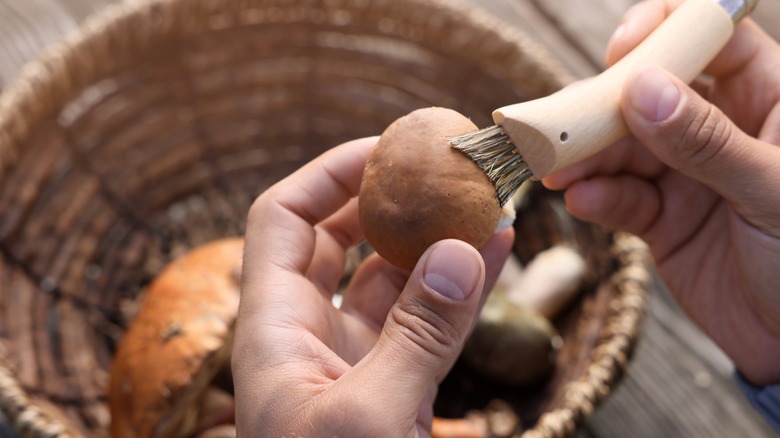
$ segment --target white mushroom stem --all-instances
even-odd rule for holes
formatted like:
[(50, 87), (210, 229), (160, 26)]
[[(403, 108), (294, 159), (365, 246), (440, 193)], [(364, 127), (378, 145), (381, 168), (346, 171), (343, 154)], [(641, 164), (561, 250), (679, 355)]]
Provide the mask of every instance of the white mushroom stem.
[(585, 261), (579, 253), (568, 246), (559, 245), (538, 253), (526, 267), (521, 277), (512, 285), (507, 294), (507, 300), (516, 305), (529, 307), (534, 309), (549, 319), (554, 320), (560, 313), (579, 293), (585, 273), (586, 266)]
[(512, 226), (516, 218), (516, 212), (523, 202), (534, 181), (528, 180), (522, 183), (506, 204), (502, 208), (500, 220), (496, 228), (495, 233), (498, 233)]
[(506, 261), (503, 266), (494, 286), (491, 294), (495, 294), (506, 295), (511, 290), (521, 281), (523, 274), (523, 266), (515, 254), (510, 253)]
[(234, 438), (237, 436), (236, 429), (236, 425), (223, 425), (208, 430), (199, 434), (196, 438)]
[(206, 391), (201, 401), (197, 411), (198, 418), (197, 425), (197, 430), (201, 433), (227, 423), (235, 423), (235, 404), (233, 395), (222, 389), (212, 385)]
[(495, 232), (496, 233), (500, 232), (512, 226), (516, 218), (516, 211), (513, 204), (510, 202), (508, 202), (502, 207), (500, 219)]

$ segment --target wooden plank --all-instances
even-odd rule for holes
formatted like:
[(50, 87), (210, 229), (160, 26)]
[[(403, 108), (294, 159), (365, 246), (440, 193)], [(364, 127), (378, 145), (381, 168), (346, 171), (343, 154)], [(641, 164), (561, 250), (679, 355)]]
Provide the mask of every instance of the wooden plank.
[(113, 3), (119, 3), (121, 0), (60, 0), (59, 2), (64, 10), (77, 22), (80, 22), (90, 15)]
[(568, 43), (577, 48), (590, 63), (599, 70), (603, 69), (605, 65), (603, 61), (606, 49), (606, 44), (626, 10), (633, 4), (635, 0), (570, 0), (560, 1), (526, 0), (536, 8), (555, 26)]
[(540, 9), (529, 0), (464, 0), (464, 2), (483, 8), (511, 26), (515, 26), (526, 34), (532, 39), (546, 47), (575, 77), (586, 77), (597, 73), (601, 69), (589, 59), (587, 54), (572, 45), (565, 35), (560, 32), (546, 14), (544, 10)]
[[(603, 68), (606, 45), (612, 33), (625, 13), (637, 0), (559, 0), (555, 1), (537, 0), (513, 0), (516, 2), (531, 5), (554, 26), (565, 40), (582, 53), (582, 56), (595, 66)], [(780, 0), (760, 0), (759, 4), (752, 17), (774, 38), (780, 42), (780, 11)]]
[(598, 410), (579, 437), (623, 437), (641, 438), (683, 436), (734, 437), (740, 436), (763, 438), (776, 436), (768, 424), (749, 404), (740, 391), (732, 377), (732, 364), (715, 345), (662, 296), (666, 292), (659, 290), (651, 298), (646, 321), (637, 351), (623, 382)]
[(22, 66), (27, 62), (38, 56), (42, 49), (58, 40), (63, 34), (74, 29), (77, 23), (62, 7), (60, 3), (48, 0), (9, 1), (0, 1), (0, 17), (4, 17), (0, 26), (0, 89), (17, 75)]
[(64, 35), (75, 30), (79, 22), (90, 13), (118, 0), (26, 0), (22, 1), (2, 0), (0, 4), (0, 79), (0, 91), (10, 81), (14, 79), (24, 64), (40, 55), (41, 51), (56, 42)]

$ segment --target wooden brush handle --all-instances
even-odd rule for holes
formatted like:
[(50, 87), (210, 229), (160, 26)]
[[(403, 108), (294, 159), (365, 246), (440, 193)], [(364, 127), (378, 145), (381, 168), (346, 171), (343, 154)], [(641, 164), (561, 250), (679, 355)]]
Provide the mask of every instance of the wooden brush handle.
[(589, 157), (627, 135), (628, 131), (620, 111), (620, 96), (627, 76), (641, 66), (656, 65), (664, 68), (686, 82), (692, 81), (727, 43), (734, 31), (734, 21), (744, 14), (729, 12), (715, 0), (688, 0), (680, 6), (636, 48), (608, 70), (582, 84), (567, 88), (544, 98), (500, 108), (493, 113), (494, 122), (505, 129), (535, 177), (539, 178)]

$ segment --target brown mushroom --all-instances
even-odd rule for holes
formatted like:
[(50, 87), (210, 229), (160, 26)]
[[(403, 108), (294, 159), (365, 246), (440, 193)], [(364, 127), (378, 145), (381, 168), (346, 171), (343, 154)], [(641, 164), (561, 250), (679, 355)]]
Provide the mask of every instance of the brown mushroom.
[(243, 241), (239, 237), (214, 242), (198, 248), (171, 263), (148, 288), (138, 312), (120, 343), (112, 365), (108, 398), (112, 417), (111, 432), (113, 437), (158, 437), (187, 436), (195, 432), (198, 427), (199, 407), (212, 379), (229, 360), (231, 351), (232, 330), (239, 302), (239, 281)]
[(432, 243), (447, 238), (458, 238), (480, 249), (495, 231), (501, 215), (501, 208), (493, 185), (481, 168), (462, 153), (450, 147), (449, 138), (478, 129), (467, 117), (452, 110), (441, 108), (423, 108), (415, 111), (397, 120), (385, 130), (366, 164), (359, 196), (360, 221), (367, 240), (381, 256), (396, 266), (412, 269), (421, 255)]
[(500, 382), (511, 385), (521, 385), (536, 382), (547, 376), (553, 368), (553, 356), (556, 350), (555, 339), (558, 335), (554, 326), (543, 316), (531, 308), (510, 304), (499, 294), (490, 294), (471, 335), (465, 344), (462, 356), (463, 360), (480, 373)]
[(533, 383), (545, 377), (553, 368), (553, 357), (562, 340), (551, 322), (577, 297), (581, 288), (586, 266), (584, 258), (573, 248), (563, 245), (556, 245), (537, 254), (524, 270), (515, 256), (510, 255), (482, 311), (471, 335), (464, 347), (463, 360), (478, 371), (498, 381), (514, 385)]

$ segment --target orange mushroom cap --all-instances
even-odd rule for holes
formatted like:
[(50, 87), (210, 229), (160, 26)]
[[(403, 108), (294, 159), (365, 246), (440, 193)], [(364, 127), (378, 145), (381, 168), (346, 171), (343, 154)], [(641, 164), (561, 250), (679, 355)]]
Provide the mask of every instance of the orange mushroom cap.
[(237, 312), (240, 292), (239, 282), (243, 245), (242, 238), (228, 238), (204, 245), (175, 260), (153, 281), (146, 292), (139, 310), (119, 345), (112, 365), (108, 398), (112, 418), (111, 433), (115, 438), (162, 436), (182, 436), (194, 432), (197, 422), (197, 409), (198, 401), (220, 368), (229, 361), (232, 344), (232, 330)]

